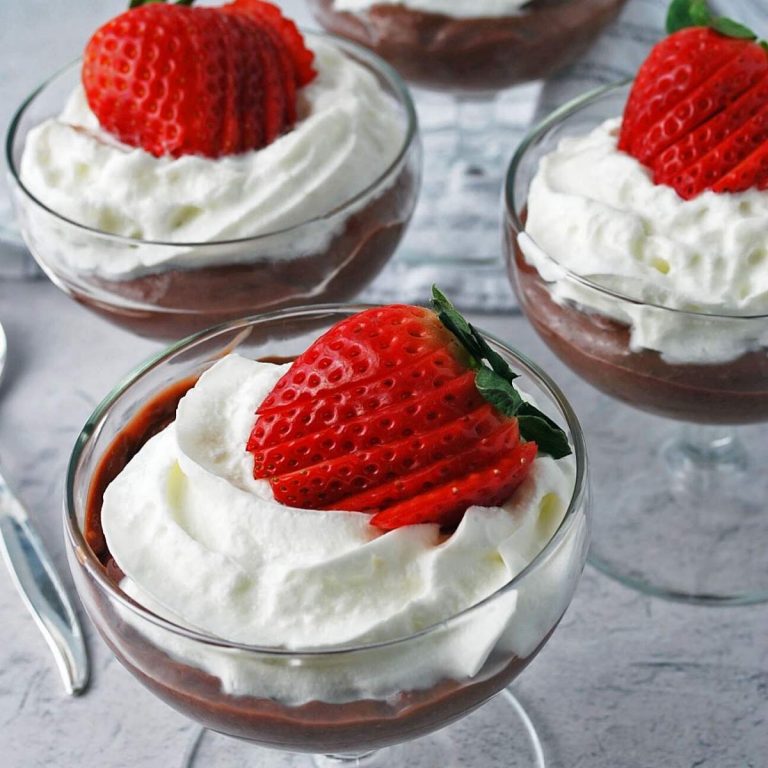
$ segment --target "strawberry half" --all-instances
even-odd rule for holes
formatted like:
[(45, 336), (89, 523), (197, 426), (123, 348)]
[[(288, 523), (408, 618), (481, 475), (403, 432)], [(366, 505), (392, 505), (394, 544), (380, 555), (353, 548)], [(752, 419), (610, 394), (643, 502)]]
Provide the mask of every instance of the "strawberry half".
[(701, 0), (675, 0), (670, 7), (667, 26), (672, 34), (655, 46), (638, 72), (625, 109), (618, 146), (652, 171), (654, 183), (672, 186), (683, 199), (691, 199), (705, 190), (721, 193), (768, 188), (768, 162), (765, 145), (768, 140), (768, 50), (751, 31), (730, 20), (713, 16)]
[(315, 74), (311, 66), (313, 55), (305, 46), (299, 30), (271, 4), (248, 0), (248, 13), (242, 10), (239, 1), (217, 9), (152, 1), (137, 6), (104, 24), (91, 38), (84, 53), (82, 81), (89, 104), (103, 128), (128, 145), (140, 147), (156, 156), (196, 154), (213, 158), (260, 148), (275, 140), (296, 122), (297, 85), (308, 83)]
[(270, 479), (276, 500), (286, 505), (314, 509), (341, 509), (373, 513), (372, 523), (383, 530), (418, 523), (435, 523), (449, 529), (456, 526), (469, 505), (501, 505), (525, 478), (539, 449), (558, 457), (570, 452), (565, 434), (553, 422), (521, 399), (511, 382), (516, 376), (476, 330), (462, 318), (440, 292), (434, 289), (435, 312), (419, 307), (396, 305), (368, 310), (338, 323), (301, 354), (260, 405), (247, 448), (254, 456), (254, 477)]

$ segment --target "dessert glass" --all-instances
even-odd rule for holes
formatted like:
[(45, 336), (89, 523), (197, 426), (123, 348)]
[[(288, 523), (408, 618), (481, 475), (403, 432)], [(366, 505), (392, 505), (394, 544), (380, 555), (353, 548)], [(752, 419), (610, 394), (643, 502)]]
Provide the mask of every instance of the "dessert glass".
[[(429, 735), (459, 719), (503, 691), (544, 645), (570, 603), (585, 561), (589, 535), (587, 461), (581, 430), (575, 415), (557, 386), (534, 364), (490, 336), (490, 344), (521, 373), (521, 387), (566, 428), (576, 459), (576, 479), (565, 517), (545, 547), (514, 580), (481, 603), (412, 636), (355, 647), (335, 647), (305, 651), (249, 646), (231, 642), (167, 621), (128, 597), (94, 550), (84, 535), (85, 515), (94, 479), (107, 449), (118, 444), (125, 458), (143, 440), (126, 426), (151, 399), (175, 386), (175, 401), (215, 360), (233, 351), (257, 359), (295, 356), (325, 329), (364, 307), (332, 305), (285, 310), (221, 325), (180, 342), (140, 367), (112, 391), (93, 413), (78, 438), (69, 464), (64, 511), (68, 558), (78, 592), (94, 624), (122, 664), (162, 700), (212, 731), (242, 740), (224, 739), (207, 731), (190, 748), (189, 765), (305, 765), (312, 760), (273, 753), (271, 749), (316, 754), (318, 765), (400, 765), (444, 766), (477, 749), (480, 733), (490, 737), (487, 748), (499, 750), (499, 732), (505, 735), (502, 750), (487, 765), (543, 765), (541, 746), (530, 721), (509, 692), (472, 717), (472, 729), (457, 741), (448, 730)], [(489, 627), (494, 628), (487, 653), (479, 657), (471, 675), (457, 678), (442, 673), (447, 651), (458, 659), (474, 651), (479, 637), (488, 637)], [(119, 462), (107, 470), (113, 477), (125, 462)], [(277, 682), (292, 693), (274, 694)], [(171, 419), (175, 408), (165, 409)]]
[[(525, 230), (527, 194), (541, 157), (554, 149), (563, 137), (585, 134), (608, 118), (622, 114), (631, 83), (620, 83), (595, 90), (562, 107), (530, 131), (510, 163), (505, 188), (505, 243), (509, 272), (524, 313), (545, 343), (575, 373), (618, 402), (601, 399), (595, 414), (595, 440), (601, 447), (591, 465), (599, 492), (590, 560), (600, 570), (641, 591), (680, 601), (710, 604), (747, 603), (768, 600), (768, 516), (764, 515), (768, 484), (764, 425), (768, 418), (768, 316), (742, 316), (686, 311), (653, 304), (614, 291), (568, 270), (538, 246)], [(630, 345), (630, 322), (664, 324), (685, 332), (685, 339), (705, 339), (736, 352), (728, 362), (696, 363), (667, 361), (659, 352)], [(744, 352), (733, 339), (754, 339), (752, 346)], [(535, 253), (538, 269), (522, 252)], [(617, 472), (617, 459), (623, 462), (623, 472)], [(610, 456), (610, 462), (601, 462), (598, 456)]]
[[(237, 240), (195, 243), (155, 242), (110, 234), (72, 221), (44, 205), (24, 185), (20, 177), (20, 158), (30, 128), (59, 113), (80, 77), (80, 62), (75, 62), (48, 80), (29, 96), (12, 119), (5, 144), (10, 184), (23, 238), (36, 260), (54, 284), (86, 307), (113, 322), (149, 338), (174, 339), (228, 319), (289, 306), (351, 300), (378, 274), (397, 248), (415, 206), (421, 175), (421, 148), (415, 111), (409, 92), (399, 75), (376, 55), (348, 41), (324, 37), (373, 74), (399, 108), (405, 130), (400, 152), (388, 168), (355, 196), (329, 212), (286, 229)], [(80, 250), (99, 253), (114, 261), (140, 250), (142, 264), (163, 264), (170, 256), (189, 255), (190, 267), (148, 268), (135, 277), (110, 279), (74, 267), (70, 256)]]
[(450, 102), (444, 107), (424, 93), (419, 99), (425, 145), (425, 189), (417, 207), (412, 230), (398, 261), (410, 265), (415, 301), (427, 292), (439, 265), (439, 283), (453, 295), (458, 306), (486, 311), (514, 306), (498, 244), (498, 198), (510, 151), (509, 128), (504, 125), (503, 91), (547, 78), (577, 60), (619, 12), (627, 0), (532, 0), (517, 11), (504, 16), (459, 17), (411, 9), (406, 2), (380, 2), (356, 12), (336, 10), (334, 0), (308, 0), (313, 13), (324, 28), (370, 48), (396, 68), (414, 86), (449, 94)]

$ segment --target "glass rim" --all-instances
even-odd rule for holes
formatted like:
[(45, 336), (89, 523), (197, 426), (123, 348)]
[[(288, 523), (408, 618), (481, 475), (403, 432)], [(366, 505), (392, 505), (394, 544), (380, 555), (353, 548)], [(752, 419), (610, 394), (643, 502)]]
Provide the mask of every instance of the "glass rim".
[(482, 331), (483, 335), (509, 354), (527, 370), (552, 399), (564, 417), (571, 436), (576, 473), (569, 503), (557, 529), (538, 553), (516, 576), (490, 595), (457, 613), (409, 635), (369, 643), (293, 649), (229, 641), (219, 636), (173, 622), (153, 612), (128, 596), (107, 576), (104, 567), (90, 547), (78, 522), (74, 494), (74, 483), (83, 453), (93, 436), (99, 434), (102, 423), (112, 407), (136, 382), (180, 352), (220, 335), (282, 320), (341, 313), (349, 315), (378, 306), (358, 304), (325, 304), (284, 309), (269, 313), (253, 315), (220, 324), (191, 335), (165, 348), (138, 365), (118, 382), (93, 411), (78, 435), (67, 466), (64, 499), (64, 526), (69, 545), (75, 553), (79, 563), (103, 592), (140, 619), (179, 636), (209, 646), (279, 657), (310, 656), (334, 656), (401, 645), (451, 625), (514, 590), (556, 550), (574, 526), (587, 493), (587, 451), (583, 431), (575, 412), (559, 386), (536, 363), (492, 334)]
[(399, 104), (405, 109), (406, 130), (401, 147), (392, 162), (370, 183), (350, 198), (324, 213), (307, 219), (297, 224), (252, 236), (199, 242), (143, 239), (107, 232), (72, 219), (58, 212), (43, 202), (28, 189), (21, 179), (20, 171), (13, 156), (13, 151), (21, 121), (27, 111), (41, 94), (56, 81), (81, 64), (82, 57), (78, 57), (50, 75), (25, 98), (14, 113), (7, 130), (5, 141), (5, 158), (9, 174), (15, 184), (33, 204), (64, 223), (77, 229), (108, 240), (131, 246), (146, 246), (184, 248), (216, 247), (241, 244), (254, 243), (290, 233), (309, 225), (330, 219), (350, 208), (373, 193), (402, 163), (418, 136), (418, 119), (416, 109), (408, 86), (396, 70), (379, 56), (363, 46), (331, 33), (302, 29), (303, 34), (331, 41), (336, 45), (350, 50), (372, 70), (386, 79), (390, 84)]
[(506, 213), (517, 236), (526, 235), (543, 256), (561, 272), (565, 278), (589, 290), (613, 299), (639, 307), (660, 310), (698, 319), (725, 320), (732, 321), (768, 320), (768, 313), (748, 314), (732, 314), (721, 312), (709, 312), (683, 309), (640, 299), (610, 288), (575, 272), (564, 266), (539, 245), (533, 237), (527, 232), (518, 212), (518, 202), (515, 197), (514, 186), (518, 170), (527, 153), (545, 133), (582, 109), (591, 105), (606, 96), (613, 95), (633, 82), (633, 78), (628, 78), (591, 89), (560, 106), (530, 128), (514, 152), (505, 175), (503, 195)]

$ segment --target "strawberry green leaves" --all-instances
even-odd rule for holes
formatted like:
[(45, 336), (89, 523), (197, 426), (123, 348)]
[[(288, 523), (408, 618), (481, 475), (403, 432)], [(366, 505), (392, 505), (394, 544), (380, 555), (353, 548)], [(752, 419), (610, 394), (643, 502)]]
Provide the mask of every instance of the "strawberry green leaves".
[(494, 350), (482, 336), (458, 311), (437, 287), (433, 286), (432, 306), (442, 324), (455, 335), (472, 357), (472, 365), (476, 372), (475, 384), (482, 396), (498, 410), (508, 416), (518, 418), (521, 434), (525, 440), (536, 442), (541, 453), (547, 454), (556, 459), (569, 455), (571, 451), (566, 434), (556, 423), (532, 405), (524, 400), (512, 382), (518, 377), (503, 358)]
[(756, 40), (757, 36), (754, 32), (745, 26), (726, 17), (714, 16), (709, 8), (707, 0), (673, 0), (668, 11), (666, 24), (667, 31), (671, 34), (685, 28), (699, 26), (708, 27), (728, 37), (749, 40)]
[(493, 350), (480, 333), (459, 313), (448, 299), (437, 287), (433, 285), (432, 292), (432, 307), (445, 327), (454, 334), (479, 365), (483, 359), (487, 360), (494, 372), (509, 381), (517, 377), (503, 358)]

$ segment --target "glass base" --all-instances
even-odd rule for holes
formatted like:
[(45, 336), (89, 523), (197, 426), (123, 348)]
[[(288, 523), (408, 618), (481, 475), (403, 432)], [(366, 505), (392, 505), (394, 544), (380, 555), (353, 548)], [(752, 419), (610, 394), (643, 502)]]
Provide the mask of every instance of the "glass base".
[(510, 692), (505, 690), (478, 710), (451, 726), (416, 740), (375, 752), (360, 755), (316, 756), (271, 750), (202, 729), (196, 734), (183, 763), (182, 768), (293, 768), (372, 768), (402, 766), (413, 768), (448, 768), (452, 766), (470, 768), (545, 768), (543, 750), (534, 726), (522, 706)]
[[(604, 573), (637, 590), (672, 600), (707, 605), (750, 604), (768, 600), (768, 458), (765, 449), (765, 426), (737, 428), (682, 426), (663, 441), (651, 424), (632, 424), (632, 429), (622, 433), (627, 446), (599, 446), (591, 452), (596, 511), (589, 562)], [(616, 452), (627, 451), (620, 465), (616, 460)]]

